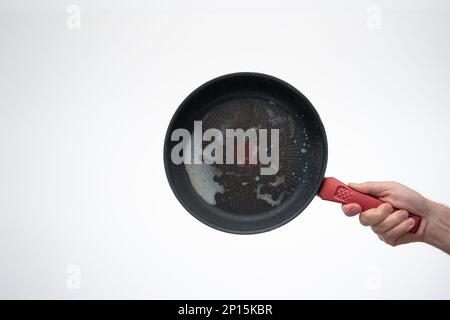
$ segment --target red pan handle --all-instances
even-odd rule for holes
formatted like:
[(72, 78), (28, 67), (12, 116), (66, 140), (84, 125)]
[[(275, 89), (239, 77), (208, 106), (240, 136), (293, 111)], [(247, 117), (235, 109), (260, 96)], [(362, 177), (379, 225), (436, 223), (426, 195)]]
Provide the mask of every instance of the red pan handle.
[[(343, 204), (356, 203), (360, 205), (363, 211), (377, 207), (384, 203), (383, 201), (374, 197), (364, 194), (352, 189), (346, 185), (335, 178), (329, 177), (330, 178), (325, 178), (319, 191), (319, 196), (324, 200), (336, 202)], [(409, 231), (412, 233), (416, 233), (420, 225), (421, 221), (421, 217), (417, 215), (409, 213), (409, 216), (415, 220), (415, 226)]]

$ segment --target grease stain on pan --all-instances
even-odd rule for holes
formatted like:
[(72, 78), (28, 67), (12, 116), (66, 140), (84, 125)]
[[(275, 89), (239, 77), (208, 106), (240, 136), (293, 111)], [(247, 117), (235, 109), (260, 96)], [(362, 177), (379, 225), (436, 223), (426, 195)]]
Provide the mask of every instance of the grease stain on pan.
[(269, 108), (267, 108), (266, 111), (269, 118), (269, 122), (274, 126), (285, 124), (287, 121), (287, 117), (285, 116), (276, 116), (273, 110)]
[(293, 138), (295, 133), (296, 127), (296, 123), (294, 119), (293, 119), (291, 115), (289, 115), (288, 118), (288, 126), (290, 133), (290, 138)]
[[(211, 165), (205, 163), (197, 164), (185, 164), (184, 165), (189, 177), (191, 183), (196, 193), (207, 203), (211, 205), (216, 205), (215, 195), (219, 193), (223, 194), (225, 191), (224, 187), (214, 180), (215, 176), (220, 176), (223, 174), (222, 171), (216, 168)], [(201, 153), (194, 152), (194, 159), (201, 159)]]
[(211, 205), (216, 205), (215, 195), (219, 193), (223, 194), (225, 192), (224, 187), (214, 180), (214, 176), (219, 176), (223, 173), (216, 168), (210, 165), (204, 164), (185, 164), (185, 167), (192, 185), (197, 194), (206, 202)]
[(277, 176), (275, 179), (275, 181), (270, 183), (270, 185), (275, 186), (273, 187), (277, 187), (285, 183), (285, 177), (284, 175), (282, 176)]
[[(269, 123), (270, 121), (271, 125), (276, 126), (288, 125), (289, 132), (290, 134), (290, 138), (293, 138), (295, 133), (296, 127), (296, 123), (292, 116), (290, 115), (286, 115), (288, 116), (281, 115), (277, 116), (273, 110), (267, 107), (266, 112), (269, 118)], [(275, 106), (275, 103), (273, 101), (269, 101), (269, 105), (270, 104)]]
[(278, 197), (275, 201), (275, 198), (274, 200), (271, 194), (263, 193), (261, 193), (261, 189), (263, 186), (262, 184), (258, 184), (256, 190), (256, 198), (264, 201), (273, 207), (278, 206), (283, 200), (285, 196), (286, 192), (283, 191)]

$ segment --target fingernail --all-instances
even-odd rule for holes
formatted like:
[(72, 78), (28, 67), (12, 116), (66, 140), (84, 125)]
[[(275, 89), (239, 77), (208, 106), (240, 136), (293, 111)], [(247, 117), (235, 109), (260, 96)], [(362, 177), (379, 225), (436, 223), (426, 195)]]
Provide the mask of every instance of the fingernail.
[(354, 215), (359, 213), (359, 210), (356, 208), (352, 208), (350, 211), (351, 214), (355, 214)]
[(389, 204), (385, 204), (383, 210), (386, 212), (390, 212), (391, 210), (391, 206)]
[(400, 218), (405, 219), (409, 216), (408, 212), (407, 211), (403, 211), (403, 210), (399, 212), (399, 214)]
[(412, 218), (411, 217), (408, 221), (408, 225), (413, 226), (415, 224), (415, 220)]

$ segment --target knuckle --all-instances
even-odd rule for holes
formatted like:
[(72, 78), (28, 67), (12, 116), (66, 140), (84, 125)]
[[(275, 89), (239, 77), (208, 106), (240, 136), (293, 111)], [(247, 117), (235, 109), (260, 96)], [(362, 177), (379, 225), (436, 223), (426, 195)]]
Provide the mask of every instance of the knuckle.
[(378, 235), (381, 234), (381, 230), (379, 225), (376, 225), (371, 227), (373, 232)]
[(359, 215), (359, 217), (360, 223), (364, 226), (368, 226), (369, 224), (369, 220), (367, 214), (367, 212), (364, 212)]
[(351, 216), (351, 212), (350, 208), (346, 207), (342, 207), (342, 210), (345, 215), (350, 216)]
[(395, 239), (391, 237), (384, 237), (384, 241), (389, 245), (395, 247), (397, 244)]
[(389, 245), (391, 246), (395, 246), (393, 241), (391, 240), (386, 240), (385, 242)]
[(400, 188), (401, 184), (399, 182), (395, 181), (390, 181), (389, 180), (388, 185), (390, 188), (391, 189), (398, 189), (399, 186)]
[(400, 223), (408, 218), (408, 214), (407, 211), (403, 210), (398, 210), (396, 213), (395, 219), (397, 223)]
[(365, 226), (370, 226), (376, 224), (380, 219), (380, 218), (383, 214), (383, 210), (379, 208), (375, 208), (377, 209), (370, 209), (366, 211), (360, 213), (359, 217), (360, 221), (361, 224)]
[(344, 213), (347, 217), (351, 217), (354, 215), (349, 211), (344, 211)]

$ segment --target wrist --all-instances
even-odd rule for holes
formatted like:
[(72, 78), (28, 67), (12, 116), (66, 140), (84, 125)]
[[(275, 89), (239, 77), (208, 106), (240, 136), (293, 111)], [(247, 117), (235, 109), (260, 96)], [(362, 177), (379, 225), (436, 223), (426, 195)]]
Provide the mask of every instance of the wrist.
[(429, 244), (442, 250), (450, 254), (450, 208), (444, 205), (431, 201), (429, 201), (428, 205), (428, 209), (425, 217), (426, 219), (426, 224), (424, 232), (424, 242)]

